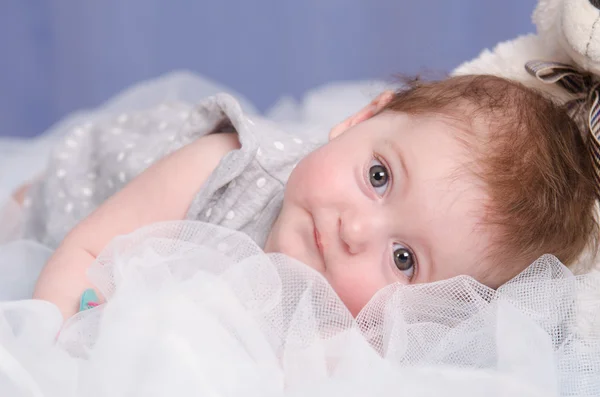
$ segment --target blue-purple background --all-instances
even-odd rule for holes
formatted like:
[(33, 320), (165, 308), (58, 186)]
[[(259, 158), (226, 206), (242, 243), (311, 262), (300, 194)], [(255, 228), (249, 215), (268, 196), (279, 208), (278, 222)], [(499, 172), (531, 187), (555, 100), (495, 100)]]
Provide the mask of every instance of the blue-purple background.
[(242, 93), (263, 111), (284, 93), (298, 97), (308, 89), (335, 80), (377, 78), (388, 79), (396, 73), (415, 73), (423, 70), (447, 72), (463, 61), (475, 57), (483, 48), (535, 29), (529, 20), (536, 0), (254, 0), (100, 0), (1, 0), (0, 5), (0, 136), (32, 136), (42, 132), (64, 115), (77, 109), (94, 107), (130, 84), (177, 69), (189, 69), (227, 85)]

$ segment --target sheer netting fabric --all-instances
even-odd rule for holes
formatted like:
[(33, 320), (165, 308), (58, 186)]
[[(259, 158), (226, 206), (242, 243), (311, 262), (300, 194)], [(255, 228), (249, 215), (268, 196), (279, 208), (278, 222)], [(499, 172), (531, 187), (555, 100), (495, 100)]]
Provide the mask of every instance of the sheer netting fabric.
[[(20, 185), (43, 171), (52, 148), (77, 126), (119, 116), (123, 112), (146, 109), (170, 102), (198, 103), (206, 97), (223, 91), (233, 93), (249, 113), (255, 112), (254, 106), (230, 89), (190, 73), (175, 73), (131, 87), (94, 111), (72, 114), (37, 139), (25, 141), (0, 138), (0, 237), (0, 396), (14, 397), (225, 396), (495, 396), (600, 396), (600, 277), (597, 272), (575, 276), (552, 256), (542, 257), (512, 281), (494, 291), (465, 276), (433, 284), (408, 286), (392, 285), (378, 293), (357, 318), (353, 318), (323, 277), (303, 264), (281, 255), (266, 254), (244, 234), (197, 222), (175, 222), (151, 226), (114, 240), (89, 270), (89, 276), (106, 299), (106, 304), (80, 313), (63, 325), (59, 310), (48, 302), (29, 300), (41, 268), (53, 252), (50, 247), (23, 238), (23, 216), (19, 205), (7, 197)], [(377, 81), (330, 85), (311, 92), (300, 101), (284, 97), (265, 114), (291, 133), (325, 137), (330, 127), (368, 103), (388, 85)]]
[(358, 316), (354, 319), (322, 276), (302, 263), (279, 254), (266, 254), (244, 234), (201, 222), (183, 221), (153, 225), (113, 240), (90, 269), (88, 275), (108, 302), (74, 316), (61, 330), (61, 317), (56, 307), (46, 302), (28, 300), (0, 303), (0, 394), (4, 396), (305, 396), (423, 396), (442, 395), (446, 396), (517, 395), (521, 396), (598, 395), (600, 391), (600, 279), (597, 272), (575, 277), (553, 256), (544, 256), (511, 281), (495, 291), (466, 276), (426, 285), (391, 285), (377, 294)]

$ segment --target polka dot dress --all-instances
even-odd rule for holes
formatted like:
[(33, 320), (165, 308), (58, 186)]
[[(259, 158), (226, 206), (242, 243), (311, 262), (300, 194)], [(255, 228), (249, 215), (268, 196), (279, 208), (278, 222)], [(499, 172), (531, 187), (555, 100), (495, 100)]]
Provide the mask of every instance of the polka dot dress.
[(236, 131), (242, 147), (227, 154), (207, 180), (189, 208), (186, 218), (217, 224), (245, 232), (262, 246), (280, 209), (285, 184), (294, 167), (301, 159), (320, 144), (286, 134), (268, 121), (243, 114), (237, 101), (229, 95), (221, 94), (208, 99), (198, 106), (181, 103), (170, 103), (151, 109), (108, 116), (102, 120), (75, 126), (53, 150), (50, 163), (43, 178), (33, 185), (24, 203), (26, 210), (25, 236), (51, 246), (57, 246), (73, 227), (96, 208), (157, 160), (206, 134), (218, 132), (219, 126)]
[(285, 184), (296, 164), (311, 151), (317, 148), (320, 143), (293, 136), (281, 131), (272, 123), (255, 117), (238, 120), (227, 105), (222, 109), (237, 132), (241, 143), (241, 150), (228, 153), (212, 174), (190, 208), (187, 218), (196, 219), (242, 231), (254, 239), (259, 245), (263, 246), (281, 207)]

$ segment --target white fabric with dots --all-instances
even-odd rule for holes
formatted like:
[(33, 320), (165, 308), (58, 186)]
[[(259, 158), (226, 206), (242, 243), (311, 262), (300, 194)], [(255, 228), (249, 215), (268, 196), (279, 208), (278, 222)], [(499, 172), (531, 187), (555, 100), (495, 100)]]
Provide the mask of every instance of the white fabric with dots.
[(262, 247), (273, 222), (279, 212), (284, 185), (292, 169), (299, 160), (318, 145), (280, 131), (275, 124), (255, 116), (251, 117), (245, 114), (236, 99), (227, 94), (219, 94), (207, 99), (197, 106), (181, 102), (165, 104), (146, 110), (127, 112), (101, 120), (77, 125), (53, 148), (50, 161), (43, 177), (33, 185), (26, 202), (24, 236), (55, 248), (76, 224), (155, 161), (206, 134), (217, 132), (219, 128), (237, 132), (242, 148), (226, 155), (206, 182), (190, 207), (186, 217), (224, 226), (247, 233)]

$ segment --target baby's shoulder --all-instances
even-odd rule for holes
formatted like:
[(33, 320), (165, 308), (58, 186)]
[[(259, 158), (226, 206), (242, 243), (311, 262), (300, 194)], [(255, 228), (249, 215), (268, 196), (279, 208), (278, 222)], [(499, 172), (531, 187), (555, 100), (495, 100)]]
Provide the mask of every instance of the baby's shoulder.
[(256, 141), (256, 145), (255, 160), (265, 171), (283, 181), (286, 181), (291, 171), (301, 159), (320, 145), (318, 141), (298, 134), (294, 134), (286, 131), (278, 124), (267, 119), (255, 118), (249, 118), (250, 130)]

